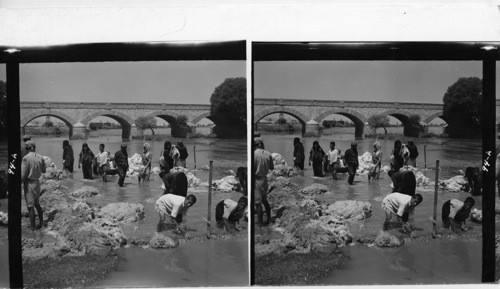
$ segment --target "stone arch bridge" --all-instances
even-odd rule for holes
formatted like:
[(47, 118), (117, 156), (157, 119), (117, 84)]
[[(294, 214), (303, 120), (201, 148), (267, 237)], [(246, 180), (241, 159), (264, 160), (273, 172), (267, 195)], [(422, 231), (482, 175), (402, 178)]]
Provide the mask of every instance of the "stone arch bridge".
[(296, 118), (302, 125), (302, 132), (303, 136), (319, 136), (321, 133), (320, 126), (324, 119), (332, 114), (338, 114), (349, 118), (355, 125), (355, 137), (362, 137), (364, 133), (364, 128), (370, 116), (380, 114), (394, 117), (403, 123), (405, 136), (410, 134), (409, 117), (412, 115), (419, 115), (423, 124), (428, 124), (433, 120), (438, 117), (442, 118), (443, 104), (405, 103), (374, 102), (362, 101), (339, 101), (317, 100), (277, 99), (260, 99), (256, 98), (253, 103), (254, 107), (254, 127), (262, 119), (268, 115), (275, 113), (281, 113), (288, 114)]
[(153, 115), (166, 121), (172, 126), (172, 134), (175, 138), (174, 132), (179, 126), (176, 118), (183, 115), (187, 117), (188, 125), (194, 129), (198, 122), (205, 118), (212, 120), (210, 114), (210, 105), (188, 104), (118, 103), (77, 102), (20, 102), (21, 125), (24, 133), (25, 126), (32, 120), (41, 116), (50, 116), (55, 117), (63, 121), (69, 128), (69, 138), (77, 135), (86, 136), (87, 128), (88, 124), (95, 118), (101, 116), (109, 117), (117, 121), (122, 126), (122, 139), (130, 139), (131, 128), (135, 125), (135, 120), (141, 116)]

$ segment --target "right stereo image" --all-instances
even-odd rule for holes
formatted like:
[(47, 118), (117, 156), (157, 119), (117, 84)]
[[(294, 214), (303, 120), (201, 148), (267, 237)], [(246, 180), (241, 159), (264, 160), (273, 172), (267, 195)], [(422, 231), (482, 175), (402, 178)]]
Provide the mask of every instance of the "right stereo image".
[(500, 228), (500, 193), (495, 183), (499, 176), (500, 148), (498, 123), (500, 119), (500, 94), (494, 85), (499, 82), (498, 44), (485, 43), (258, 43), (252, 45), (253, 100), (252, 113), (252, 204), (252, 285), (285, 285), (466, 284), (499, 281), (499, 238), (494, 232)]

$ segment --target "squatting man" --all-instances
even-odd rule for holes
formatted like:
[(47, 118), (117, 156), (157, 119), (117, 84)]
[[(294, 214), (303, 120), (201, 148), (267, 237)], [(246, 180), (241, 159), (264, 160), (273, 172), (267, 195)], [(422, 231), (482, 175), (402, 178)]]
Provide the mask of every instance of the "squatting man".
[(174, 229), (175, 227), (177, 233), (184, 234), (186, 233), (186, 229), (182, 224), (183, 218), (186, 214), (189, 207), (190, 207), (196, 203), (196, 197), (191, 194), (186, 197), (184, 197), (172, 194), (164, 194), (157, 200), (155, 205), (155, 209), (159, 214), (160, 219), (157, 227), (157, 231), (160, 232), (166, 227), (169, 229)]

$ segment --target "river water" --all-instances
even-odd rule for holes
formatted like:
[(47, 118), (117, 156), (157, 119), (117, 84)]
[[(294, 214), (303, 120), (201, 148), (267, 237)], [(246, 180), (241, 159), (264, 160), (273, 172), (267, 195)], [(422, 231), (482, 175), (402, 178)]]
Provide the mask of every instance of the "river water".
[[(189, 211), (186, 225), (189, 229), (190, 240), (174, 249), (154, 249), (132, 246), (120, 249), (124, 257), (119, 266), (119, 270), (111, 273), (96, 286), (101, 287), (145, 286), (149, 287), (198, 286), (241, 286), (249, 284), (248, 271), (248, 245), (247, 222), (239, 222), (245, 228), (239, 233), (229, 238), (219, 229), (213, 228), (211, 233), (217, 237), (207, 241), (206, 234), (206, 221), (208, 201), (207, 195), (208, 187), (203, 185), (197, 188), (189, 188), (188, 192), (197, 196), (197, 202)], [(71, 191), (85, 185), (97, 187), (102, 194), (93, 200), (100, 206), (115, 202), (141, 203), (145, 208), (145, 219), (123, 226), (126, 237), (150, 237), (156, 230), (158, 215), (154, 209), (155, 199), (163, 193), (160, 187), (162, 182), (158, 175), (153, 175), (149, 182), (138, 184), (137, 177), (127, 177), (123, 189), (117, 185), (117, 176), (108, 176), (108, 182), (104, 183), (99, 177), (94, 180), (83, 180), (82, 170), (77, 168), (78, 156), (82, 143), (86, 142), (95, 154), (98, 150), (98, 145), (103, 142), (112, 154), (118, 151), (122, 143), (127, 144), (129, 157), (136, 153), (141, 153), (144, 141), (136, 140), (122, 142), (121, 137), (110, 135), (80, 140), (70, 141), (75, 155), (75, 170), (72, 176), (61, 183)], [(199, 139), (183, 140), (190, 153), (186, 163), (189, 169), (194, 170), (194, 159), (193, 146), (196, 146), (196, 162), (197, 170), (192, 172), (203, 182), (207, 182), (209, 174), (208, 168), (209, 160), (213, 160), (213, 180), (229, 175), (228, 169), (235, 171), (238, 167), (247, 165), (247, 144), (245, 140)], [(37, 145), (37, 152), (52, 158), (58, 168), (62, 168), (62, 138), (34, 138)], [(215, 205), (227, 197), (236, 201), (243, 195), (238, 192), (212, 192), (212, 220), (214, 220)], [(158, 159), (163, 148), (163, 141), (148, 141), (152, 148), (153, 158), (153, 167), (158, 166)], [(28, 233), (28, 219), (23, 219), (23, 229)], [(177, 139), (170, 139), (174, 145)]]
[[(400, 248), (392, 249), (379, 248), (356, 244), (348, 249), (350, 256), (345, 265), (346, 270), (338, 271), (319, 283), (324, 284), (412, 284), (421, 283), (425, 284), (444, 283), (477, 283), (481, 281), (481, 256), (482, 241), (477, 237), (481, 232), (481, 225), (470, 222), (466, 223), (471, 229), (457, 238), (447, 238), (431, 240), (432, 226), (434, 187), (417, 188), (417, 192), (423, 195), (423, 201), (415, 210), (412, 221), (415, 226), (421, 229), (415, 231), (411, 237), (429, 242), (411, 242)], [(315, 183), (327, 185), (334, 194), (318, 197), (327, 204), (342, 200), (354, 200), (370, 202), (374, 213), (361, 224), (351, 225), (350, 230), (353, 235), (360, 237), (377, 235), (385, 219), (385, 214), (381, 208), (382, 199), (391, 191), (391, 181), (387, 174), (382, 173), (379, 180), (368, 181), (367, 175), (357, 175), (352, 186), (347, 185), (347, 174), (338, 174), (339, 180), (334, 181), (330, 175), (320, 178), (314, 177), (312, 169), (307, 163), (308, 157), (313, 141), (318, 140), (324, 151), (328, 152), (330, 141), (335, 141), (338, 148), (345, 152), (353, 141), (357, 142), (359, 155), (373, 150), (374, 138), (355, 139), (353, 128), (339, 128), (331, 135), (324, 135), (318, 138), (301, 138), (306, 152), (305, 170), (291, 181), (301, 187)], [(413, 139), (419, 150), (418, 167), (430, 180), (434, 182), (436, 160), (440, 161), (439, 179), (447, 179), (457, 174), (456, 170), (481, 165), (481, 140), (459, 140), (434, 138), (432, 139)], [(281, 154), (289, 165), (293, 165), (293, 138), (301, 135), (290, 135), (262, 134), (266, 150)], [(441, 208), (444, 202), (452, 198), (464, 200), (470, 193), (440, 191), (438, 195), (438, 235), (447, 235), (449, 230), (442, 227), (440, 219)], [(382, 166), (389, 165), (389, 158), (393, 147), (394, 139), (388, 140), (381, 139), (383, 154)], [(476, 202), (475, 207), (480, 209), (482, 205), (481, 197), (475, 197)], [(424, 144), (426, 148), (427, 169), (424, 169)], [(405, 144), (409, 139), (401, 135), (400, 140)], [(265, 233), (266, 229), (262, 232), (258, 228), (256, 233)], [(435, 268), (435, 273), (430, 269)]]

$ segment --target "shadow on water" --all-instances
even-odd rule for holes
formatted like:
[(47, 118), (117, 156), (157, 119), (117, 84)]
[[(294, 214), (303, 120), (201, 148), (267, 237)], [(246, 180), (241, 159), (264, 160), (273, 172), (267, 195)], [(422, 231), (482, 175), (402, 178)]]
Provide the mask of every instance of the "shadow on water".
[[(346, 248), (350, 256), (345, 264), (345, 268), (320, 281), (320, 284), (338, 285), (385, 284), (479, 283), (481, 279), (481, 240), (477, 238), (481, 233), (481, 225), (468, 221), (469, 230), (455, 238), (429, 239), (432, 233), (432, 219), (434, 208), (434, 186), (425, 188), (417, 187), (417, 192), (423, 196), (423, 201), (410, 217), (413, 225), (422, 230), (414, 231), (412, 237), (429, 241), (411, 241), (398, 248), (386, 248), (370, 247), (357, 243)], [(318, 138), (302, 138), (306, 154), (305, 170), (291, 180), (300, 188), (316, 183), (326, 185), (332, 193), (314, 197), (317, 201), (327, 204), (342, 200), (353, 200), (370, 202), (373, 211), (372, 216), (364, 220), (351, 223), (349, 227), (354, 239), (367, 237), (373, 239), (379, 232), (385, 219), (385, 214), (381, 207), (381, 203), (384, 197), (391, 192), (391, 180), (387, 174), (382, 173), (379, 180), (368, 180), (367, 175), (356, 175), (353, 186), (347, 185), (347, 174), (338, 174), (339, 180), (334, 181), (330, 174), (322, 178), (314, 177), (312, 168), (308, 166), (308, 154), (314, 140), (318, 140), (324, 151), (329, 150), (329, 142), (334, 140), (343, 153), (354, 139), (354, 135), (343, 134), (342, 128), (339, 133)], [(420, 154), (417, 160), (418, 167), (433, 182), (435, 177), (435, 160), (440, 159), (440, 170), (439, 179), (446, 179), (456, 175), (458, 169), (464, 170), (468, 166), (481, 166), (481, 140), (421, 139), (414, 140)], [(293, 138), (300, 135), (276, 135), (262, 134), (267, 151), (280, 153), (289, 164), (293, 166)], [(463, 192), (438, 191), (438, 234), (447, 236), (448, 230), (441, 227), (441, 210), (443, 203), (452, 198), (463, 200), (471, 194)], [(389, 165), (389, 160), (394, 140), (379, 140), (382, 145), (383, 155), (382, 166)], [(357, 139), (359, 156), (367, 151), (372, 152), (374, 139)], [(422, 170), (424, 166), (423, 145), (427, 146), (427, 170)], [(476, 202), (474, 207), (480, 209), (482, 205), (482, 197), (474, 197)], [(406, 143), (408, 139), (401, 137), (402, 142)]]

